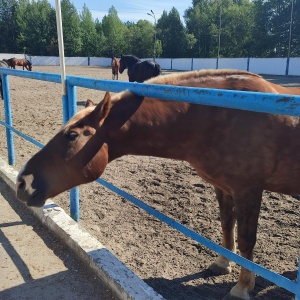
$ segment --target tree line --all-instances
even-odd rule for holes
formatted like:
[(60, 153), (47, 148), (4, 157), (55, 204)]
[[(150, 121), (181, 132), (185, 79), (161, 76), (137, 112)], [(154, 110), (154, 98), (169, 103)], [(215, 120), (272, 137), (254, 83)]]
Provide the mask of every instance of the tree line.
[[(142, 19), (137, 22), (123, 22), (119, 19), (117, 10), (112, 6), (102, 20), (93, 20), (91, 12), (85, 4), (79, 13), (70, 0), (61, 0), (61, 6), (64, 40), (65, 56), (87, 56), (106, 57), (119, 56), (123, 54), (131, 54), (141, 57), (162, 57), (166, 58), (195, 57), (205, 58), (218, 57), (287, 57), (290, 48), (290, 56), (300, 57), (300, 0), (193, 0), (192, 5), (185, 10), (184, 17), (185, 25), (181, 20), (178, 11), (174, 6), (170, 12), (164, 11), (155, 24)], [(55, 8), (46, 0), (0, 0), (0, 53), (23, 53), (31, 55), (52, 56), (58, 56), (58, 44)]]

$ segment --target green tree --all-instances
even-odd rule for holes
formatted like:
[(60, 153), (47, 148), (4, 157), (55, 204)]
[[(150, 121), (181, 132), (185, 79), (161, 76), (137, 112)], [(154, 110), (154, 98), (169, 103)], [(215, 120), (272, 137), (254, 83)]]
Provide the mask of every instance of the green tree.
[(62, 0), (61, 3), (62, 23), (63, 27), (64, 43), (65, 56), (78, 56), (81, 54), (82, 44), (81, 33), (80, 22), (80, 18), (76, 9), (74, 5), (68, 0)]
[(249, 56), (251, 52), (252, 36), (253, 29), (254, 23), (254, 9), (252, 3), (248, 0), (241, 1), (233, 1), (224, 7), (221, 11), (222, 15), (221, 16), (222, 23), (221, 34), (221, 43), (220, 52), (223, 57), (245, 57)]
[(130, 23), (132, 24), (127, 24), (127, 27), (129, 31), (128, 34), (129, 39), (128, 40), (130, 45), (132, 46), (131, 49), (128, 49), (130, 53), (139, 57), (151, 57), (153, 56), (154, 46), (154, 27), (149, 21), (145, 20), (139, 20), (136, 24)]
[(193, 6), (187, 9), (184, 16), (188, 33), (193, 35), (196, 40), (193, 50), (190, 51), (194, 57), (210, 57), (214, 51), (218, 40), (218, 34), (216, 20), (217, 5), (215, 1), (205, 0), (199, 0), (197, 1), (193, 0)]
[(105, 55), (110, 57), (115, 56), (119, 56), (122, 54), (127, 53), (127, 51), (130, 47), (127, 42), (126, 38), (128, 35), (128, 29), (125, 24), (122, 23), (118, 16), (119, 15), (113, 5), (108, 11), (108, 15), (103, 17), (102, 23), (102, 27), (104, 35), (106, 39), (106, 44)]
[(35, 2), (22, 1), (19, 6), (17, 12), (16, 17), (19, 28), (19, 33), (17, 39), (18, 48), (27, 53), (34, 55), (45, 55), (50, 54), (49, 52), (51, 41), (55, 40), (57, 36), (56, 30), (55, 15), (55, 10), (51, 6), (47, 0), (43, 0)]
[(275, 0), (257, 0), (253, 1), (255, 12), (255, 26), (253, 30), (253, 39), (254, 43), (253, 52), (253, 56), (278, 57), (285, 57), (288, 53), (292, 6), (293, 2), (293, 9), (291, 33), (291, 56), (300, 56), (300, 0), (281, 0), (283, 1)]
[(105, 54), (107, 51), (107, 40), (104, 34), (103, 29), (102, 23), (98, 20), (100, 19), (96, 19), (95, 22), (95, 26), (97, 37), (98, 42), (98, 46), (96, 49), (96, 56), (105, 56)]
[(85, 4), (84, 5), (82, 11), (80, 15), (81, 24), (82, 43), (82, 47), (81, 51), (83, 56), (95, 56), (97, 52), (98, 44), (100, 40), (100, 36), (99, 38), (96, 31), (96, 25), (94, 21), (93, 23), (92, 15), (91, 13)]
[(163, 49), (162, 56), (165, 57), (185, 57), (188, 53), (188, 51), (191, 47), (195, 41), (192, 34), (188, 35), (186, 30), (180, 18), (179, 13), (177, 9), (173, 7), (168, 15), (166, 11), (164, 11), (161, 17), (157, 23), (158, 36), (161, 41), (162, 45), (162, 51)]
[(18, 2), (15, 0), (1, 0), (0, 3), (0, 33), (1, 31), (0, 38), (0, 52), (5, 53), (5, 52), (12, 53), (17, 52), (16, 40), (17, 36), (17, 25), (15, 19), (16, 12), (18, 7)]

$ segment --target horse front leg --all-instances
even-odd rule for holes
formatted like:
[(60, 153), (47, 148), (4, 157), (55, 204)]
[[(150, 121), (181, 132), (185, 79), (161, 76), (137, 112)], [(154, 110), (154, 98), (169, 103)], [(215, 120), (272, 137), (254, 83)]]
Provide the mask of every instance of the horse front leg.
[[(229, 195), (225, 193), (221, 190), (215, 187), (216, 196), (219, 204), (221, 226), (222, 228), (222, 246), (233, 252), (236, 252), (235, 238), (235, 234), (234, 229), (236, 221), (233, 202), (233, 198)], [(209, 268), (214, 274), (218, 275), (222, 275), (231, 273), (233, 262), (232, 262), (224, 256), (220, 255), (216, 260)]]
[[(253, 261), (253, 250), (256, 242), (257, 228), (258, 221), (261, 204), (262, 196), (262, 190), (248, 190), (246, 193), (238, 194), (233, 197), (236, 214), (237, 222), (237, 236), (238, 246), (241, 256), (249, 260)], [(255, 282), (255, 274), (247, 269), (241, 267), (239, 278), (237, 284), (231, 289), (230, 293), (223, 298), (223, 300), (235, 300), (239, 299), (246, 300), (250, 300), (249, 292), (254, 288)]]

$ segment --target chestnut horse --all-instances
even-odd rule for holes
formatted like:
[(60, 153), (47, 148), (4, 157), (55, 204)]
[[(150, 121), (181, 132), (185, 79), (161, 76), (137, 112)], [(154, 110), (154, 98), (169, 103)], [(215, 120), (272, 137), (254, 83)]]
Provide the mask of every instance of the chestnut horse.
[(115, 77), (118, 81), (118, 76), (120, 64), (119, 60), (115, 57), (113, 57), (111, 62), (112, 74), (112, 78), (114, 81)]
[(15, 69), (15, 66), (22, 66), (24, 71), (24, 68), (28, 69), (26, 70), (32, 71), (32, 65), (30, 61), (26, 59), (22, 59), (12, 58), (12, 68)]
[[(0, 67), (3, 68), (7, 68), (9, 67), (6, 61), (4, 60), (0, 60)], [(3, 99), (3, 95), (2, 82), (2, 77), (0, 73), (0, 94), (2, 99)]]
[[(89, 106), (79, 112), (36, 154), (29, 160), (17, 177), (16, 190), (18, 198), (30, 206), (42, 206), (47, 199), (78, 185), (94, 181), (102, 174), (108, 163), (124, 155), (146, 155), (188, 161), (201, 177), (215, 187), (216, 195), (219, 204), (221, 225), (223, 232), (222, 246), (232, 251), (236, 250), (235, 234), (234, 227), (237, 222), (237, 241), (240, 254), (247, 259), (252, 260), (263, 190), (295, 195), (300, 194), (300, 127), (299, 118), (281, 115), (277, 115), (173, 101), (168, 101), (150, 97), (139, 97), (128, 90), (112, 96), (107, 92), (102, 102), (95, 106)], [(300, 95), (300, 88), (286, 88), (267, 81), (255, 74), (244, 71), (224, 70), (202, 70), (159, 76), (146, 82), (156, 84), (224, 89)], [(255, 274), (242, 267), (239, 279), (225, 299), (249, 299), (249, 291), (254, 288)], [(225, 274), (231, 272), (232, 262), (220, 255), (209, 268), (217, 274)]]
[(119, 71), (121, 75), (125, 69), (128, 69), (128, 72), (129, 82), (144, 82), (144, 81), (157, 76), (161, 74), (161, 69), (160, 65), (156, 62), (151, 60), (142, 61), (135, 56), (131, 55), (122, 55), (120, 61), (120, 66)]

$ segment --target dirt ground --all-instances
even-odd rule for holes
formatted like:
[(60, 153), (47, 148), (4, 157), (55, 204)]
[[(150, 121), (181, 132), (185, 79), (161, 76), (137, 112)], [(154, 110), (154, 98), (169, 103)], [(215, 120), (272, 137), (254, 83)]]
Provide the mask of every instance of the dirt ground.
[[(210, 299), (221, 299), (235, 283), (238, 277), (239, 267), (234, 267), (232, 275), (214, 276), (206, 269), (218, 255), (157, 220), (140, 209), (96, 183), (91, 183), (80, 188), (81, 206), (81, 224), (96, 237), (122, 261), (146, 282), (167, 299), (174, 300)], [(221, 233), (218, 212), (218, 207), (212, 187), (200, 179), (196, 173), (187, 163), (159, 158), (126, 156), (111, 163), (107, 168), (102, 178), (132, 194), (151, 206), (217, 243), (221, 242)], [(275, 193), (265, 192), (259, 221), (257, 242), (255, 250), (254, 261), (292, 280), (296, 280), (300, 243), (300, 222), (299, 199)], [(10, 86), (14, 127), (44, 144), (62, 127), (61, 85), (10, 76)], [(278, 299), (285, 300), (295, 298), (291, 293), (258, 276), (255, 289), (250, 295), (255, 299)], [(15, 136), (16, 169), (20, 170), (23, 165), (39, 148)], [(95, 67), (67, 67), (67, 74), (96, 78), (111, 79), (111, 70)], [(104, 92), (77, 88), (78, 111), (82, 109), (88, 97), (98, 103), (102, 99)], [(300, 86), (300, 77), (264, 76), (274, 82), (292, 86)], [(68, 193), (64, 192), (53, 200), (69, 212)], [(6, 149), (5, 130), (0, 127), (0, 156), (5, 158), (7, 154)], [(33, 67), (33, 71), (60, 73), (59, 67)], [(121, 74), (119, 80), (128, 81), (127, 74)], [(0, 110), (0, 119), (3, 120), (3, 109)]]
[(24, 209), (24, 205), (15, 197), (15, 193), (0, 178), (0, 256), (1, 260), (0, 265), (0, 299), (3, 300), (72, 300), (76, 299), (85, 300), (118, 300), (109, 287), (104, 284), (85, 264), (80, 261), (70, 249), (51, 233), (49, 229), (42, 225), (29, 209)]

